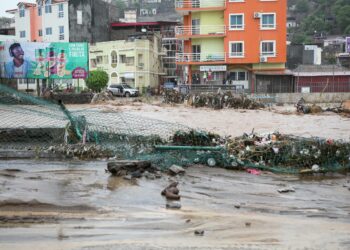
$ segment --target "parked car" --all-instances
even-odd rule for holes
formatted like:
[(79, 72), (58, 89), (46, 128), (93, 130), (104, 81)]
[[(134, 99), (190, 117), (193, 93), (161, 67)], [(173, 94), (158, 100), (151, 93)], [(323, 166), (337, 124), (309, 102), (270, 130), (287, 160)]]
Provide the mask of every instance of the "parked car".
[(164, 90), (168, 90), (175, 89), (177, 86), (177, 84), (173, 82), (166, 82), (163, 84), (163, 88)]
[(139, 91), (126, 84), (111, 84), (111, 85), (107, 87), (107, 89), (112, 95), (117, 96), (134, 97), (135, 97), (139, 95)]
[(172, 90), (179, 91), (179, 88), (177, 84), (173, 82), (166, 82), (162, 85), (161, 86), (161, 92), (163, 92), (167, 90)]

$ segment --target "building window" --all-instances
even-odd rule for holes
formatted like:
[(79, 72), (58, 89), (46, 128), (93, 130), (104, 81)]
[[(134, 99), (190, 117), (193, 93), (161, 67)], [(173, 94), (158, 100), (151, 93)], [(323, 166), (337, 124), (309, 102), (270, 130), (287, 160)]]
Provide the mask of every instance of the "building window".
[(81, 26), (82, 22), (82, 12), (83, 11), (79, 10), (77, 12), (77, 24), (80, 24)]
[(63, 4), (59, 4), (59, 9), (58, 16), (59, 18), (63, 18), (64, 16), (64, 5)]
[(116, 51), (112, 51), (111, 54), (111, 61), (112, 67), (116, 67), (118, 62), (118, 58), (117, 53)]
[(242, 41), (237, 41), (233, 42), (230, 42), (230, 57), (235, 58), (240, 57), (244, 57), (244, 42)]
[(120, 63), (126, 63), (126, 55), (120, 55)]
[(38, 8), (38, 16), (42, 16), (42, 7), (40, 5)]
[(26, 32), (24, 31), (20, 31), (20, 38), (25, 38), (26, 36)]
[(52, 13), (52, 9), (51, 0), (46, 0), (45, 5), (45, 13)]
[(261, 56), (269, 56), (271, 57), (276, 56), (276, 52), (275, 48), (276, 46), (276, 42), (274, 41), (262, 41), (261, 43), (261, 47), (260, 52), (261, 50)]
[(22, 7), (20, 7), (19, 16), (21, 17), (25, 17), (25, 9), (22, 5)]
[(230, 14), (230, 30), (243, 30), (244, 28), (244, 14)]
[(50, 27), (48, 28), (46, 28), (46, 35), (52, 35), (52, 28)]
[(64, 26), (59, 26), (59, 40), (64, 40)]
[(276, 15), (275, 13), (271, 13), (267, 14), (262, 13), (261, 15), (260, 24), (261, 29), (276, 29)]
[(230, 72), (229, 75), (229, 79), (233, 81), (247, 81), (248, 79), (248, 75), (246, 71), (233, 71), (235, 72)]
[(42, 37), (42, 29), (39, 29), (38, 32), (38, 36), (41, 37)]

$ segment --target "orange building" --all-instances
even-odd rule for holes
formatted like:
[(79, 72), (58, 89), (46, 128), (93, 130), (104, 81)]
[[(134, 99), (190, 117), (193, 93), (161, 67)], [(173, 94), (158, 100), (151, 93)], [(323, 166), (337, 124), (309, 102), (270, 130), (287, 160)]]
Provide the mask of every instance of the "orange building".
[(244, 88), (254, 91), (255, 77), (256, 72), (283, 72), (285, 68), (286, 56), (286, 20), (287, 4), (286, 0), (175, 0), (176, 11), (183, 16), (183, 26), (176, 27), (176, 38), (183, 40), (183, 51), (177, 54), (177, 65), (182, 68), (182, 80), (191, 84), (232, 84), (238, 89)]

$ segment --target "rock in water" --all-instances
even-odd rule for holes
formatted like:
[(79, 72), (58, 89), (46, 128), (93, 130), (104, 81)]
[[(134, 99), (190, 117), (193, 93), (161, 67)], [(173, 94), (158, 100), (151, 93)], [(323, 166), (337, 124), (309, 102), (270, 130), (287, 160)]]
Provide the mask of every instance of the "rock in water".
[(185, 172), (184, 168), (183, 168), (180, 166), (176, 165), (172, 165), (169, 169), (170, 174), (175, 175), (184, 174)]

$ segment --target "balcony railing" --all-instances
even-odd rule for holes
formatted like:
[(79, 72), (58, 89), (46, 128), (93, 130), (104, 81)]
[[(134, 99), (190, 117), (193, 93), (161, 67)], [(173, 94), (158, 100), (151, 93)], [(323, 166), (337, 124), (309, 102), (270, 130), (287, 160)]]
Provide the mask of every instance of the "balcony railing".
[(176, 61), (179, 63), (194, 63), (199, 62), (197, 63), (209, 62), (213, 63), (214, 62), (226, 62), (226, 53), (222, 52), (214, 52), (210, 53), (177, 53), (176, 56)]
[(175, 3), (175, 8), (186, 9), (192, 9), (211, 8), (216, 8), (225, 7), (226, 3), (226, 0), (176, 0)]
[(178, 36), (202, 36), (200, 35), (207, 36), (222, 36), (226, 35), (226, 26), (222, 25), (204, 25), (200, 26), (177, 26), (175, 29), (175, 34)]

